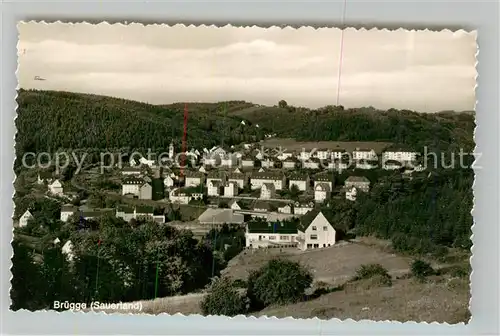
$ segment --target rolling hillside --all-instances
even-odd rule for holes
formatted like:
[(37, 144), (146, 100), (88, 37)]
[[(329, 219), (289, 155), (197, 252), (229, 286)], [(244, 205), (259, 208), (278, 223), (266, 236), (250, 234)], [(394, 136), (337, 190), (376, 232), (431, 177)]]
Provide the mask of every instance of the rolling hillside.
[[(473, 113), (445, 112), (430, 114), (393, 110), (381, 111), (371, 108), (349, 109), (345, 110), (341, 107), (326, 107), (318, 110), (290, 107), (265, 107), (242, 101), (216, 103), (189, 103), (188, 147), (209, 147), (222, 144), (229, 145), (262, 140), (265, 134), (272, 133), (281, 138), (291, 138), (301, 141), (364, 141), (389, 142), (410, 147), (423, 152), (423, 146), (446, 151), (463, 149), (470, 150), (474, 149), (473, 132), (475, 126)], [(55, 151), (59, 148), (118, 148), (163, 150), (173, 139), (179, 149), (182, 137), (184, 103), (157, 106), (128, 100), (94, 95), (64, 92), (27, 90), (21, 89), (17, 98), (18, 104), (16, 147), (18, 156), (25, 152)]]

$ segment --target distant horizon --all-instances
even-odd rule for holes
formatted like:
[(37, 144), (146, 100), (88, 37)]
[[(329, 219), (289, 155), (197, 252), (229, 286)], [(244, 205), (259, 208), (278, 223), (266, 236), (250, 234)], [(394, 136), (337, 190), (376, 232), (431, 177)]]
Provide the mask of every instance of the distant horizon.
[[(27, 88), (18, 87), (17, 91), (22, 90), (26, 91), (45, 92), (53, 92), (68, 93), (86, 95), (91, 95), (111, 98), (114, 99), (121, 99), (134, 102), (156, 106), (165, 106), (179, 104), (212, 104), (235, 101), (241, 101), (247, 103), (269, 107), (277, 106), (278, 104), (269, 105), (241, 99), (236, 99), (216, 101), (178, 101), (154, 104), (144, 101), (115, 96), (95, 93), (60, 90), (51, 90)], [(413, 110), (406, 108), (379, 108), (375, 106), (358, 106), (354, 107), (344, 107), (345, 110), (361, 109), (372, 108), (378, 111), (388, 111), (389, 109), (393, 109), (401, 111), (406, 110), (417, 113), (442, 113), (446, 112), (461, 113), (475, 113), (475, 110), (439, 110), (431, 112), (428, 112)], [(318, 110), (330, 106), (336, 106), (334, 105), (326, 105), (315, 108), (311, 108), (302, 106), (297, 106), (290, 104), (287, 105), (299, 108), (304, 108), (310, 110)]]
[(294, 106), (301, 106), (312, 109), (329, 105), (341, 105), (347, 108), (358, 106), (372, 106), (382, 110), (392, 108), (428, 112), (451, 110), (475, 110), (476, 64), (476, 32), (455, 31), (395, 31), (328, 28), (314, 29), (310, 27), (292, 28), (231, 27), (199, 27), (179, 25), (102, 25), (29, 22), (19, 24), (18, 63), (18, 82), (22, 88), (72, 91), (118, 97), (157, 105), (196, 100), (201, 102), (243, 100), (269, 106), (282, 99)]

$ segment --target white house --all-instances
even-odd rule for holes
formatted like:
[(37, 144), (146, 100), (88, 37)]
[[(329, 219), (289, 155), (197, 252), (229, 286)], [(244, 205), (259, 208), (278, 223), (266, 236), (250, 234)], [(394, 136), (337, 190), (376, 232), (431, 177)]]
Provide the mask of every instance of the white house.
[(207, 184), (207, 195), (210, 196), (219, 196), (221, 187), (223, 185), (223, 181), (222, 180), (212, 179)]
[(282, 163), (282, 167), (285, 169), (295, 169), (297, 165), (297, 161), (295, 158), (291, 157), (284, 159)]
[(395, 160), (389, 159), (391, 160), (387, 160), (383, 161), (382, 166), (383, 169), (386, 170), (394, 170), (402, 168), (403, 164), (402, 162)]
[(252, 174), (250, 182), (251, 184), (251, 189), (253, 190), (261, 188), (264, 183), (273, 183), (275, 186), (275, 190), (283, 190), (286, 182), (286, 178), (284, 174), (278, 173), (263, 172), (261, 173)]
[(203, 174), (199, 172), (186, 172), (185, 179), (185, 187), (195, 187), (201, 185), (204, 181), (204, 174)]
[(302, 175), (294, 174), (289, 177), (289, 182), (288, 187), (290, 190), (294, 184), (300, 191), (306, 191), (309, 189), (310, 179), (308, 175)]
[(277, 155), (277, 159), (281, 160), (279, 161), (284, 161), (293, 157), (293, 153), (289, 152), (282, 151)]
[(343, 158), (348, 154), (345, 149), (335, 149), (331, 151), (331, 159), (332, 161), (344, 159)]
[(297, 235), (298, 237), (297, 225), (292, 221), (285, 221), (269, 222), (257, 219), (249, 222), (246, 227), (245, 237), (246, 243), (246, 248), (290, 247), (297, 247)]
[(187, 193), (183, 192), (182, 192), (180, 188), (178, 188), (172, 190), (169, 195), (169, 199), (172, 203), (181, 204), (187, 204), (190, 202), (191, 198)]
[(19, 227), (23, 227), (27, 226), (29, 220), (33, 218), (33, 216), (29, 210), (26, 210), (24, 214), (20, 217), (19, 222)]
[(334, 159), (330, 161), (327, 161), (327, 169), (339, 171), (346, 170), (350, 167), (350, 163), (348, 161), (339, 159)]
[(165, 187), (168, 189), (172, 188), (174, 185), (174, 180), (172, 176), (168, 176), (164, 178), (163, 182)]
[(303, 215), (314, 209), (314, 204), (313, 202), (306, 204), (301, 204), (298, 202), (296, 202), (293, 208), (293, 213), (296, 215)]
[(270, 199), (275, 198), (276, 194), (276, 189), (274, 184), (272, 183), (264, 183), (261, 188), (260, 198), (263, 199)]
[(266, 158), (261, 161), (261, 167), (264, 168), (274, 168), (274, 160), (273, 160), (269, 158)]
[(238, 159), (237, 156), (231, 153), (224, 155), (221, 159), (221, 166), (224, 167), (229, 168), (237, 166)]
[(129, 207), (121, 205), (117, 208), (116, 212), (116, 216), (117, 218), (121, 218), (126, 221), (128, 222), (132, 219), (148, 218), (150, 219), (154, 217), (153, 207), (149, 206), (145, 206)]
[(224, 196), (227, 197), (233, 197), (238, 195), (238, 186), (236, 182), (226, 182), (226, 184), (224, 186)]
[(313, 158), (311, 159), (302, 161), (302, 167), (306, 169), (319, 169), (320, 167), (320, 161), (317, 159)]
[(359, 148), (353, 151), (353, 160), (358, 161), (358, 160), (362, 160), (373, 161), (378, 160), (378, 157), (376, 153), (373, 149), (361, 149)]
[(301, 161), (306, 161), (311, 159), (312, 158), (312, 154), (314, 154), (314, 152), (309, 152), (305, 150), (303, 150), (298, 154), (297, 158)]
[(146, 182), (139, 188), (139, 199), (150, 200), (152, 199), (152, 186), (151, 184)]
[(245, 174), (239, 173), (232, 173), (227, 176), (227, 180), (230, 182), (235, 182), (238, 186), (238, 188), (243, 189), (248, 182), (246, 177)]
[(64, 205), (61, 207), (60, 220), (66, 223), (69, 218), (70, 217), (78, 211), (78, 207), (74, 206), (70, 204), (66, 204), (68, 205)]
[(254, 167), (255, 161), (254, 163), (254, 159), (250, 156), (248, 155), (244, 155), (241, 159), (241, 166), (244, 168)]
[(322, 203), (327, 199), (330, 197), (331, 190), (329, 185), (328, 184), (324, 182), (320, 182), (315, 185), (314, 192), (314, 198), (316, 203)]
[(416, 161), (417, 157), (419, 153), (411, 151), (397, 150), (395, 151), (385, 151), (382, 155), (382, 161), (385, 162), (385, 161), (392, 160), (400, 162), (404, 164)]
[(297, 239), (299, 243), (298, 248), (302, 250), (321, 248), (332, 246), (336, 243), (337, 232), (334, 228), (332, 224), (320, 210), (316, 209), (311, 211), (302, 217), (301, 217), (298, 229), (298, 235)]
[(318, 148), (314, 154), (314, 157), (320, 160), (328, 160), (331, 156), (331, 152), (329, 149), (325, 148), (320, 148), (319, 150)]
[(279, 207), (278, 208), (278, 212), (281, 213), (288, 214), (292, 214), (292, 206), (290, 204), (286, 204), (286, 205)]
[(122, 186), (122, 195), (129, 195), (127, 194), (133, 195), (139, 197), (140, 193), (141, 186), (145, 183), (143, 179), (131, 177), (124, 179)]
[(63, 195), (63, 187), (61, 183), (57, 178), (56, 180), (52, 182), (49, 186), (49, 188), (50, 192), (54, 195)]
[(330, 192), (333, 190), (334, 183), (334, 179), (333, 175), (329, 174), (330, 175), (324, 174), (319, 174), (314, 177), (314, 187), (316, 191), (316, 186), (319, 184), (327, 184)]
[(239, 204), (236, 200), (231, 200), (228, 205), (230, 209), (235, 210), (241, 210), (241, 206)]
[(155, 161), (153, 160), (149, 160), (143, 157), (142, 156), (139, 160), (140, 163), (144, 165), (146, 165), (150, 167), (154, 167), (155, 165)]
[(346, 189), (351, 189), (352, 187), (356, 187), (359, 191), (368, 192), (370, 186), (370, 182), (366, 177), (362, 176), (350, 176), (345, 180), (345, 184), (344, 184)]

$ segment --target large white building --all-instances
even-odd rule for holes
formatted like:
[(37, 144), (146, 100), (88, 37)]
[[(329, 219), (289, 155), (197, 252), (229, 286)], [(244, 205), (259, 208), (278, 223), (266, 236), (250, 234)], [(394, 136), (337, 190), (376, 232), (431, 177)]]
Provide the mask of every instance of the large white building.
[(289, 178), (289, 183), (288, 187), (290, 190), (294, 184), (300, 191), (307, 191), (309, 188), (310, 180), (308, 175), (291, 175)]
[(316, 208), (300, 218), (300, 223), (298, 227), (298, 235), (297, 239), (299, 243), (298, 248), (302, 250), (321, 248), (332, 246), (336, 243), (337, 233), (333, 225), (321, 211)]
[(245, 237), (247, 248), (290, 247), (294, 247), (297, 246), (297, 238), (298, 234), (296, 222), (294, 221), (284, 221), (270, 222), (260, 219), (255, 219), (247, 223)]
[(344, 186), (345, 184), (345, 189), (348, 190), (354, 187), (359, 191), (368, 192), (370, 186), (370, 182), (366, 177), (362, 176), (349, 176), (345, 181)]
[(139, 178), (130, 177), (125, 179), (124, 180), (122, 186), (122, 195), (133, 195), (139, 197), (140, 193), (140, 189), (142, 185), (144, 185), (145, 181), (144, 180)]
[(321, 182), (315, 185), (314, 194), (314, 198), (316, 203), (322, 203), (329, 198), (330, 198), (331, 189), (329, 185), (325, 182)]
[(415, 162), (419, 153), (411, 151), (401, 151), (397, 150), (399, 151), (387, 151), (382, 154), (382, 158), (383, 162), (390, 160), (399, 161), (397, 162), (405, 163)]
[(201, 185), (204, 181), (205, 174), (198, 172), (186, 172), (185, 179), (185, 187), (195, 187)]
[(373, 161), (378, 160), (378, 157), (376, 153), (373, 149), (355, 149), (357, 150), (353, 151), (353, 160), (358, 161), (358, 160), (362, 160)]

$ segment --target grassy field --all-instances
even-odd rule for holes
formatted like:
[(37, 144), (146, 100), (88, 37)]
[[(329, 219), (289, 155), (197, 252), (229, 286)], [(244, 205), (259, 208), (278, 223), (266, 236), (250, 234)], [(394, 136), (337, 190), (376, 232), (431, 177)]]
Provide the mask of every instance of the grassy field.
[[(339, 244), (335, 247), (313, 251), (305, 252), (290, 250), (280, 253), (279, 249), (245, 251), (231, 261), (224, 273), (235, 278), (246, 278), (249, 271), (263, 265), (269, 260), (277, 256), (301, 262), (313, 272), (316, 284), (322, 282), (338, 287), (336, 291), (300, 302), (283, 306), (268, 307), (261, 311), (248, 314), (255, 316), (275, 316), (279, 318), (290, 316), (297, 318), (345, 319), (350, 318), (357, 320), (366, 319), (377, 320), (416, 321), (457, 323), (467, 322), (470, 317), (468, 306), (470, 294), (468, 277), (457, 277), (451, 272), (443, 272), (439, 275), (429, 277), (424, 283), (408, 277), (410, 259), (392, 254), (384, 241), (368, 238), (364, 238), (354, 243)], [(162, 314), (201, 314), (200, 303), (206, 293), (194, 293), (189, 295), (161, 298), (141, 302), (143, 311), (131, 313)], [(352, 277), (359, 266), (367, 263), (379, 263), (389, 270), (392, 277), (392, 285), (381, 283), (374, 279), (351, 281)], [(433, 264), (437, 269), (440, 265)]]
[(411, 259), (399, 256), (385, 251), (381, 248), (366, 245), (361, 241), (358, 243), (347, 243), (343, 242), (333, 247), (303, 252), (296, 249), (285, 249), (281, 252), (277, 249), (246, 250), (231, 260), (228, 266), (223, 272), (226, 275), (236, 279), (245, 279), (248, 275), (250, 271), (257, 269), (273, 258), (280, 257), (298, 262), (307, 267), (313, 273), (315, 282), (323, 282), (332, 285), (337, 285), (343, 283), (354, 275), (357, 268), (359, 268), (362, 264), (379, 263), (387, 269), (391, 275), (397, 276), (408, 272)]
[(387, 142), (351, 142), (331, 141), (309, 142), (299, 142), (293, 139), (275, 138), (270, 138), (272, 139), (267, 139), (261, 142), (261, 145), (272, 148), (278, 147), (282, 147), (292, 151), (293, 150), (301, 150), (303, 149), (308, 150), (324, 148), (333, 149), (343, 149), (348, 151), (352, 151), (357, 148), (370, 149), (374, 149), (377, 153), (382, 152), (384, 148), (386, 148), (393, 143)]

